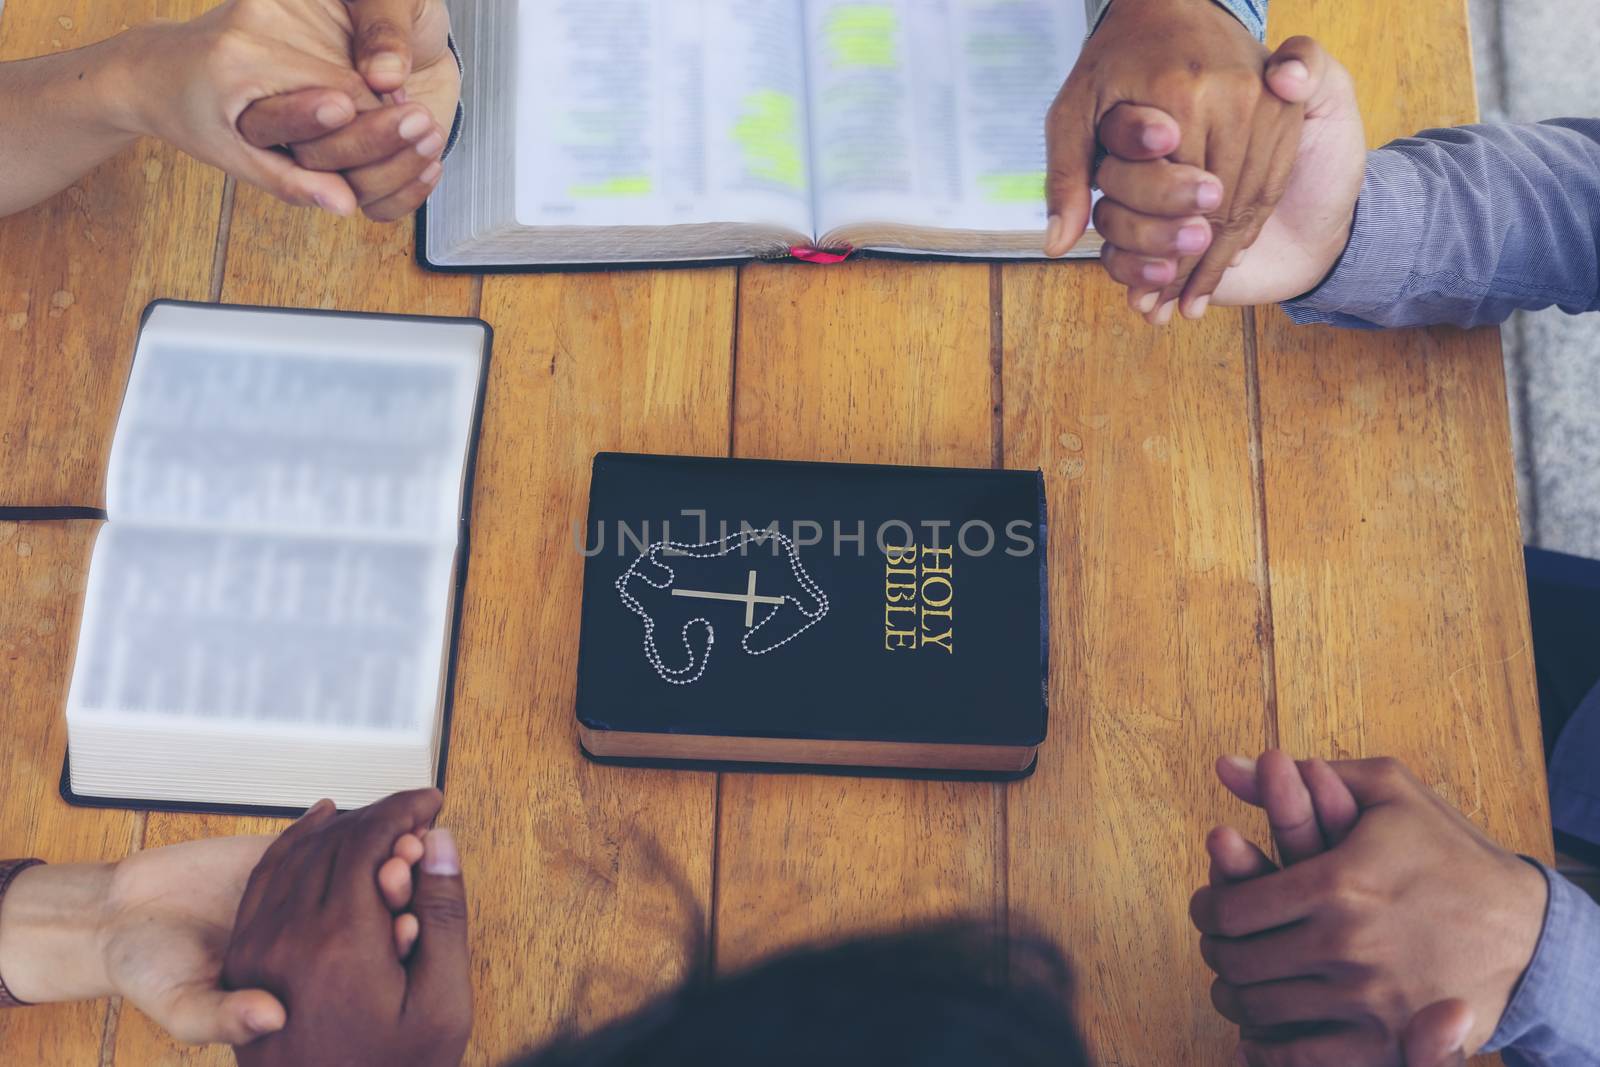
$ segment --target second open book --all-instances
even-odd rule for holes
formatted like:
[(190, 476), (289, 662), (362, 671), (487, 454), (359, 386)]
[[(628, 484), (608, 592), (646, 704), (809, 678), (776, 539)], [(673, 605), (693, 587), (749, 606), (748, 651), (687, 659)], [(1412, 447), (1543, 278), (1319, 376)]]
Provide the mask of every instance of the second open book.
[[(444, 269), (719, 260), (859, 249), (887, 253), (1001, 257), (1040, 256), (1044, 233), (1045, 112), (1077, 57), (1085, 31), (1083, 6), (1073, 0), (454, 0), (450, 7), (465, 65), (463, 135), (418, 228), (423, 261)], [(1099, 246), (1092, 234), (1077, 251), (1090, 253)]]

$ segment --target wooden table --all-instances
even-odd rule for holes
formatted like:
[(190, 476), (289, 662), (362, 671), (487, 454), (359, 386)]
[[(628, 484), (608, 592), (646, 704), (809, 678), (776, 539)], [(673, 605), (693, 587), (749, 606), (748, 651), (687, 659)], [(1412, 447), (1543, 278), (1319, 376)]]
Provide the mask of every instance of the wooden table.
[[(472, 901), (478, 1017), (469, 1062), (490, 1064), (565, 1024), (595, 1024), (683, 975), (689, 931), (702, 922), (718, 969), (812, 937), (962, 912), (1030, 919), (1071, 948), (1081, 972), (1080, 1014), (1103, 1065), (1226, 1063), (1230, 1028), (1213, 1013), (1185, 904), (1204, 876), (1203, 833), (1220, 820), (1265, 830), (1213, 782), (1211, 757), (1281, 745), (1298, 754), (1401, 756), (1501, 842), (1548, 857), (1550, 841), (1498, 335), (1440, 330), (1374, 336), (1292, 327), (1278, 310), (1212, 312), (1202, 324), (1146, 329), (1095, 265), (771, 265), (687, 271), (475, 278), (426, 274), (411, 264), (411, 232), (288, 209), (158, 144), (145, 142), (49, 203), (0, 225), (0, 504), (97, 504), (139, 311), (154, 296), (484, 317), (497, 332), (473, 516), (474, 534), (446, 818), (464, 844)], [(581, 558), (570, 548), (572, 523), (584, 514), (590, 456), (601, 449), (1044, 469), (1051, 499), (1054, 651), (1051, 731), (1034, 778), (1007, 786), (606, 769), (579, 758), (572, 719)], [(65, 739), (62, 710), (94, 524), (0, 525), (1, 854), (96, 859), (203, 835), (275, 829), (264, 820), (70, 809), (55, 793)], [(1343, 0), (1274, 0), (1272, 37), (1314, 33), (1357, 75), (1373, 141), (1475, 117), (1463, 0), (1422, 0), (1375, 9)], [(223, 1049), (178, 1050), (139, 1013), (101, 1003), (0, 1013), (5, 1061), (59, 1065), (232, 1062)], [(1, 59), (78, 46), (155, 14), (187, 16), (206, 0), (10, 0), (0, 25)]]

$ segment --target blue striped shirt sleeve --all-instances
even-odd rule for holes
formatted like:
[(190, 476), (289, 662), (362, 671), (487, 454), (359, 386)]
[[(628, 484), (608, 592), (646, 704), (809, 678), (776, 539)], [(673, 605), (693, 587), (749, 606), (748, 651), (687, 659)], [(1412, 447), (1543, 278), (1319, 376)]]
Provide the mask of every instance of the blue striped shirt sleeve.
[[(1217, 4), (1231, 12), (1258, 40), (1264, 41), (1268, 0), (1212, 0)], [(1089, 30), (1092, 35), (1114, 0), (1086, 0)]]
[(1369, 153), (1350, 241), (1330, 275), (1313, 291), (1283, 305), (1294, 321), (1366, 328), (1448, 324), (1466, 327), (1502, 322), (1515, 310), (1558, 306), (1569, 313), (1600, 310), (1600, 119), (1560, 119), (1538, 124), (1473, 126), (1427, 131)]

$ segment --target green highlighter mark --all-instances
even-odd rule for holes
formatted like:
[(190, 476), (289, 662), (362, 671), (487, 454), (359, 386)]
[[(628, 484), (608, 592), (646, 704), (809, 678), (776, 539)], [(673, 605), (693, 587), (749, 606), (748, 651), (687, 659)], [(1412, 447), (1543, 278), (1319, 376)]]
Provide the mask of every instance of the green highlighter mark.
[(615, 198), (646, 196), (650, 195), (653, 189), (652, 178), (648, 175), (614, 177), (605, 181), (591, 184), (574, 186), (569, 189), (569, 196), (576, 199)]
[(734, 125), (733, 138), (743, 152), (749, 173), (753, 176), (798, 190), (804, 187), (804, 164), (798, 145), (799, 110), (797, 101), (792, 95), (765, 88), (744, 97), (742, 114)]
[(991, 174), (980, 176), (979, 183), (985, 200), (990, 203), (1007, 204), (1037, 202), (1044, 200), (1044, 171), (1034, 172)]
[(825, 21), (823, 31), (829, 48), (841, 65), (858, 67), (893, 67), (897, 65), (894, 34), (899, 28), (897, 11), (889, 5), (864, 3), (841, 6), (830, 12)]

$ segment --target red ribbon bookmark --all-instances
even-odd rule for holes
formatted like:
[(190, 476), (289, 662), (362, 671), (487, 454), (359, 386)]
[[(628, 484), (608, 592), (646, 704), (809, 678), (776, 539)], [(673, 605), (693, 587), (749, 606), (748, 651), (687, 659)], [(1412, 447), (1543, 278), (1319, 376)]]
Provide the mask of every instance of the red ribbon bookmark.
[(848, 246), (838, 249), (822, 249), (806, 246), (792, 246), (789, 250), (789, 254), (794, 258), (808, 263), (825, 264), (834, 264), (842, 262), (852, 254), (853, 249)]

